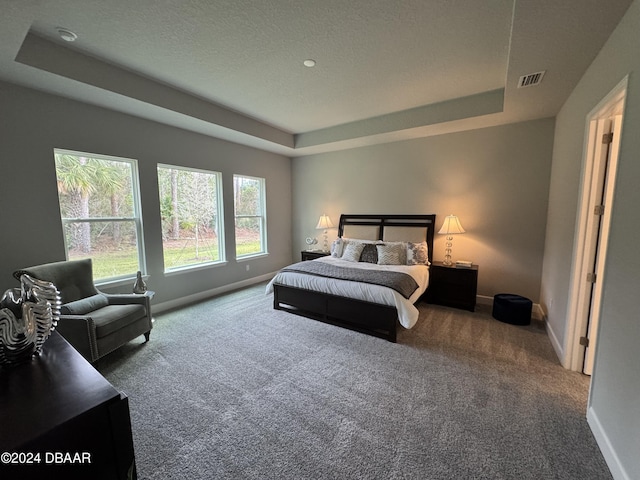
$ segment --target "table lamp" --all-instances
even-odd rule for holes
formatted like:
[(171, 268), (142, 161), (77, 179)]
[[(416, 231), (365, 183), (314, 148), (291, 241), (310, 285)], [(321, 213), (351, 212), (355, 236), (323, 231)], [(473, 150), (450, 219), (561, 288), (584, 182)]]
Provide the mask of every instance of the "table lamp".
[(443, 224), (441, 228), (438, 233), (447, 235), (446, 239), (445, 258), (443, 262), (444, 265), (452, 265), (451, 257), (453, 234), (458, 234), (465, 233), (465, 231), (462, 227), (457, 216), (453, 215), (448, 215), (445, 219)]
[(323, 246), (323, 251), (329, 251), (327, 236), (327, 229), (335, 227), (334, 226), (330, 218), (325, 214), (320, 216), (316, 229), (320, 229), (324, 230), (323, 235), (324, 239)]

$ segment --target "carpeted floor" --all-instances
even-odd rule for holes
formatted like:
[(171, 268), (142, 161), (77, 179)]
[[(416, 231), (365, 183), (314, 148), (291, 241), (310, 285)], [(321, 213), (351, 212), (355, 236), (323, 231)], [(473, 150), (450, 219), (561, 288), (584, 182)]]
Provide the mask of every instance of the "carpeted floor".
[(499, 323), (487, 312), (470, 312), (421, 304), (419, 324), (411, 330), (400, 329), (397, 344), (272, 309), (272, 296), (265, 296), (263, 284), (157, 316), (150, 343), (144, 345), (142, 337), (98, 362), (96, 366), (114, 386), (129, 396), (139, 479), (529, 479), (608, 479), (612, 478), (585, 420), (589, 378), (561, 367), (543, 329), (536, 326), (520, 327)]

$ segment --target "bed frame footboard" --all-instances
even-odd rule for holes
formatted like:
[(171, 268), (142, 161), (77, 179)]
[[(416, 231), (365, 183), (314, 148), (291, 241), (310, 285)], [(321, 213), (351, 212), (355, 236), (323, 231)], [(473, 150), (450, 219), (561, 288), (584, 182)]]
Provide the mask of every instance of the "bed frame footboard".
[(395, 307), (387, 306), (354, 299), (287, 286), (274, 283), (274, 309), (283, 310), (334, 325), (339, 326), (385, 339), (396, 343), (396, 329), (398, 321), (398, 314)]

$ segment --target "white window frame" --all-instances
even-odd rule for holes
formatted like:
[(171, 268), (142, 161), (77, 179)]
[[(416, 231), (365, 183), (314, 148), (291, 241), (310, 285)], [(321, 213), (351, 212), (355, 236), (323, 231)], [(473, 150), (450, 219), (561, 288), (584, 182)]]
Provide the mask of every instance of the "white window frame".
[[(238, 255), (236, 245), (236, 259), (240, 260), (247, 259), (268, 254), (267, 237), (267, 225), (266, 202), (266, 180), (265, 178), (239, 174), (233, 174), (234, 198), (234, 240), (236, 237), (236, 220), (244, 218), (258, 218), (260, 222), (260, 235), (261, 249), (260, 251), (242, 255)], [(236, 177), (239, 177), (258, 181), (260, 186), (260, 213), (257, 215), (238, 215), (235, 210), (235, 195)]]
[[(138, 266), (143, 275), (147, 275), (142, 218), (142, 211), (140, 197), (139, 176), (138, 163), (136, 159), (84, 152), (62, 149), (54, 149), (54, 162), (55, 160), (55, 155), (70, 155), (78, 157), (84, 157), (115, 162), (127, 163), (131, 166), (131, 177), (134, 217), (102, 217), (80, 218), (68, 218), (62, 217), (62, 211), (60, 211), (60, 216), (63, 229), (63, 237), (65, 249), (65, 259), (69, 260), (68, 254), (69, 248), (65, 232), (65, 228), (66, 224), (79, 223), (116, 222), (134, 222), (136, 233), (138, 257)], [(121, 280), (135, 278), (135, 273), (111, 277), (107, 277), (95, 280), (95, 284), (99, 286), (117, 282)], [(57, 179), (57, 166), (56, 168), (56, 181)]]
[[(225, 235), (224, 230), (225, 226), (224, 217), (223, 194), (223, 184), (222, 173), (217, 171), (182, 166), (178, 165), (164, 164), (157, 164), (156, 172), (159, 168), (180, 170), (185, 171), (213, 175), (216, 180), (216, 202), (217, 210), (216, 215), (218, 219), (218, 239), (219, 259), (193, 264), (167, 268), (165, 264), (164, 269), (164, 275), (214, 266), (218, 266), (226, 264)], [(164, 243), (162, 240), (163, 262), (164, 264)], [(160, 189), (158, 185), (158, 196), (160, 193)]]

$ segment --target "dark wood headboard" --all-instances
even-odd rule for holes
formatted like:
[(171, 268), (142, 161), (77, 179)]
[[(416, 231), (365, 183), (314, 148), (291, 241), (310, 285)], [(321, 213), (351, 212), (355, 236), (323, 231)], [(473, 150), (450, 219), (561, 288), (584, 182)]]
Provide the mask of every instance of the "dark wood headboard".
[(407, 215), (397, 214), (382, 214), (378, 215), (370, 214), (341, 214), (338, 230), (338, 236), (342, 237), (346, 226), (350, 225), (355, 226), (369, 226), (378, 228), (378, 240), (384, 240), (384, 227), (409, 227), (426, 228), (426, 241), (429, 248), (430, 255), (432, 255), (435, 229), (436, 214), (411, 214)]

